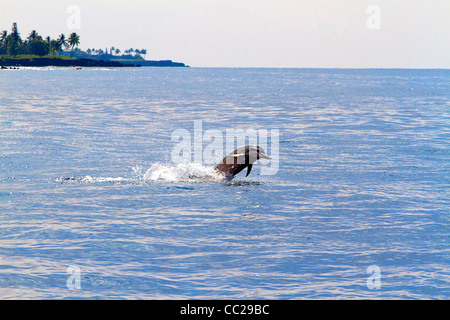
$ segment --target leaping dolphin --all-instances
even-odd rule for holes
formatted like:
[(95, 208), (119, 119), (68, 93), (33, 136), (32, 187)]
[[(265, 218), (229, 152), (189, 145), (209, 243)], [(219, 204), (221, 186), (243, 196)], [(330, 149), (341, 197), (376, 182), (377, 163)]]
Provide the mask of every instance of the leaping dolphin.
[(225, 157), (222, 162), (215, 166), (215, 170), (226, 175), (227, 179), (231, 179), (240, 172), (247, 167), (247, 172), (246, 177), (250, 174), (253, 164), (260, 158), (265, 159), (272, 159), (266, 155), (264, 149), (258, 146), (244, 146), (236, 150)]

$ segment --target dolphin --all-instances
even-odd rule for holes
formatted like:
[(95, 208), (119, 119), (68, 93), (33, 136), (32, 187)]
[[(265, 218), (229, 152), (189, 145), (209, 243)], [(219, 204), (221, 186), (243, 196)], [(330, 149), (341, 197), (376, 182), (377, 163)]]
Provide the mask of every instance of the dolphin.
[(221, 173), (226, 175), (227, 179), (231, 179), (240, 172), (247, 167), (247, 172), (246, 177), (250, 174), (253, 164), (259, 159), (272, 159), (266, 155), (264, 149), (258, 146), (254, 145), (255, 146), (245, 146), (237, 149), (233, 152), (226, 156), (220, 163), (216, 165), (215, 170)]

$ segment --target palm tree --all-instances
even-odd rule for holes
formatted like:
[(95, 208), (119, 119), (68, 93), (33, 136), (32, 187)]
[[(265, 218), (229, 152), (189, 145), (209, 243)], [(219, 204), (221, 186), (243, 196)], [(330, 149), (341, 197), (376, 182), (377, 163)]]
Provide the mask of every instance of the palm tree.
[(118, 55), (120, 54), (121, 50), (118, 48), (115, 49), (115, 54)]
[(71, 33), (69, 37), (68, 42), (71, 47), (71, 54), (70, 56), (72, 57), (74, 47), (79, 45), (80, 43), (80, 36), (78, 35), (74, 32), (75, 33)]
[(63, 47), (66, 48), (68, 47), (68, 43), (66, 39), (64, 34), (61, 34), (57, 40), (58, 44), (58, 48), (57, 49), (59, 55), (62, 50), (63, 50)]
[(20, 33), (18, 32), (17, 23), (13, 23), (12, 30), (10, 34), (8, 36), (6, 40), (7, 48), (7, 53), (11, 55), (16, 56), (22, 44), (22, 40), (20, 36)]
[(2, 41), (2, 42), (6, 40), (6, 38), (8, 35), (8, 34), (7, 30), (3, 30), (0, 34), (0, 41)]
[[(49, 48), (49, 53), (53, 54), (53, 58), (55, 56), (55, 52), (58, 52), (61, 46), (61, 45), (58, 40), (50, 40), (49, 42), (48, 40)], [(50, 38), (49, 36), (47, 40), (51, 39)]]
[(38, 41), (42, 40), (42, 37), (35, 31), (37, 30), (32, 30), (29, 35), (27, 39), (30, 42), (34, 41)]
[(67, 47), (68, 45), (68, 43), (66, 39), (64, 34), (61, 34), (58, 39), (59, 43), (60, 41), (61, 46)]
[(144, 54), (144, 60), (147, 53), (147, 49), (141, 49), (141, 51), (140, 51), (143, 56)]
[(60, 52), (63, 50), (62, 45), (63, 45), (60, 40), (61, 39), (56, 39), (58, 40), (53, 40), (54, 42), (55, 51), (59, 53), (57, 54), (60, 55)]
[(0, 33), (0, 54), (6, 53), (6, 49), (7, 43), (8, 32), (5, 30)]

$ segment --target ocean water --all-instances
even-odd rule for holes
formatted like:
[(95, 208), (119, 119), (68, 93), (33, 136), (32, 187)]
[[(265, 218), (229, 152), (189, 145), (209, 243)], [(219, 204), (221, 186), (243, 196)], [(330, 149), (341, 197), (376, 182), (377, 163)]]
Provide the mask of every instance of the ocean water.
[[(0, 70), (0, 299), (450, 299), (449, 223), (450, 105), (450, 70), (223, 69), (179, 68), (81, 69), (32, 68), (17, 70)], [(261, 170), (267, 163), (256, 163), (248, 178), (243, 171), (232, 183), (211, 177), (211, 166), (198, 163), (178, 165), (171, 163), (172, 133), (178, 129), (194, 130), (194, 121), (202, 121), (203, 130), (254, 129), (279, 130), (279, 168), (275, 175), (262, 175)]]

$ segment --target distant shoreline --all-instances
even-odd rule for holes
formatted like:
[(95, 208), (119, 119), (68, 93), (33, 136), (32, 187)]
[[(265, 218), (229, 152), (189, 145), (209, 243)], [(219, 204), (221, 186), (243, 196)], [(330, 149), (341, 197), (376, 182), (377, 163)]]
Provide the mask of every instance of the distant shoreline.
[(18, 59), (2, 58), (0, 61), (0, 66), (5, 67), (76, 67), (139, 67), (143, 66), (158, 67), (188, 67), (183, 63), (173, 62), (170, 60), (155, 61), (147, 60), (136, 62), (127, 62), (109, 61), (86, 59), (73, 59), (47, 58), (32, 58)]

